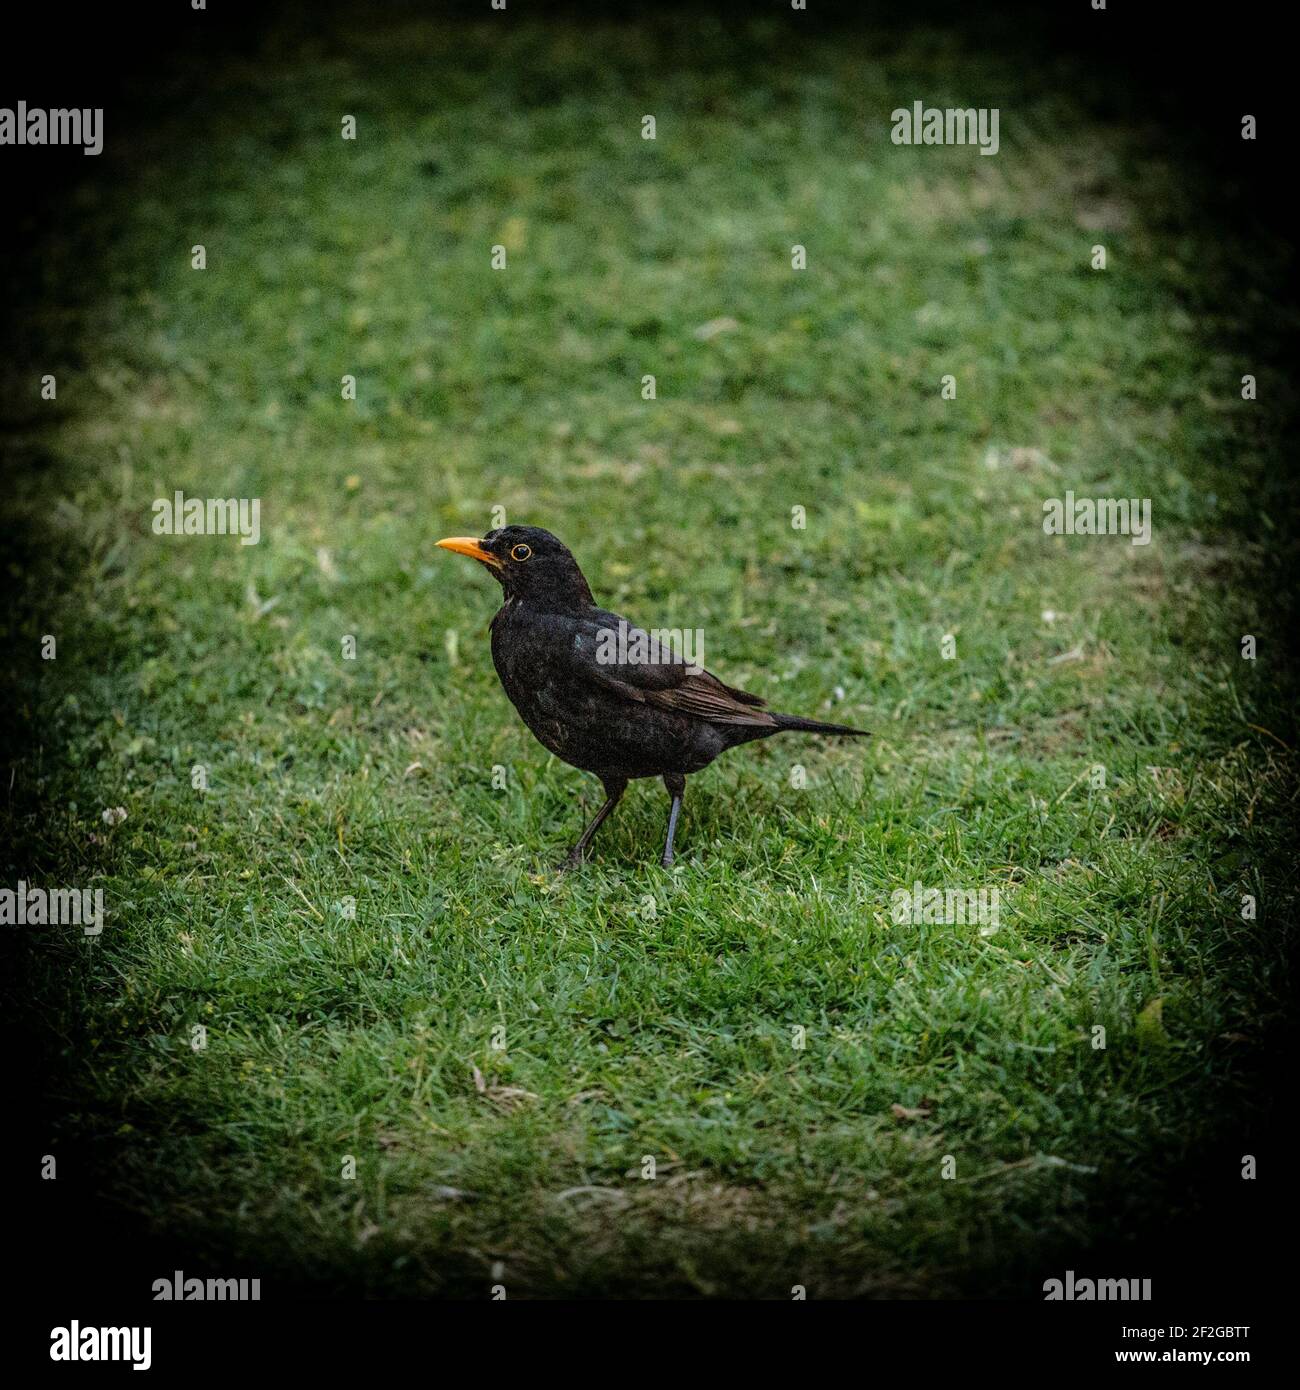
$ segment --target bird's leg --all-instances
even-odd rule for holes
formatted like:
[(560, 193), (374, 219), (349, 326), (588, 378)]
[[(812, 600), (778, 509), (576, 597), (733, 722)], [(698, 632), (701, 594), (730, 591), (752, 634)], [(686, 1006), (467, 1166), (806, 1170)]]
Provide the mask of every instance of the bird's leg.
[(666, 868), (671, 867), (674, 861), (673, 842), (685, 789), (686, 780), (684, 774), (665, 774), (663, 778), (664, 784), (672, 800), (668, 824), (666, 842), (662, 858), (662, 866)]
[(597, 812), (594, 818), (560, 866), (561, 870), (576, 866), (581, 863), (593, 837), (600, 826), (616, 806), (627, 786), (627, 779), (619, 777), (602, 778), (602, 783), (606, 792), (607, 799)]

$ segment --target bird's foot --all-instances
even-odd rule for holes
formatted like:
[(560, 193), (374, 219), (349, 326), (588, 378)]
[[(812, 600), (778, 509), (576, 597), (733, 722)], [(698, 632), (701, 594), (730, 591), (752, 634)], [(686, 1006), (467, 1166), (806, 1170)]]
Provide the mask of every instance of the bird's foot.
[(670, 852), (664, 854), (661, 859), (661, 867), (665, 869), (669, 869), (673, 867), (674, 861), (674, 855)]
[(582, 865), (585, 857), (580, 850), (575, 849), (570, 851), (556, 867), (556, 873), (564, 873)]

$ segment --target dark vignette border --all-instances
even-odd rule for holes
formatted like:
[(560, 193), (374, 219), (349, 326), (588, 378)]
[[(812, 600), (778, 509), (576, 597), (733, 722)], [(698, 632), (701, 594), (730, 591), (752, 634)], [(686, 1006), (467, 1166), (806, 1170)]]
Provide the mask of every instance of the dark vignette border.
[[(1293, 195), (1289, 81), (1270, 6), (1195, 9), (1179, 4), (1135, 6), (1112, 2), (1102, 26), (1085, 0), (1061, 0), (1048, 7), (1009, 0), (993, 9), (936, 0), (908, 7), (810, 1), (807, 23), (851, 35), (858, 24), (943, 27), (961, 44), (1019, 50), (1027, 63), (1062, 51), (1083, 58), (1097, 79), (1084, 97), (1097, 115), (1161, 126), (1210, 226), (1231, 230), (1239, 239), (1289, 236), (1286, 212)], [(340, 3), (211, 6), (196, 26), (187, 4), (151, 2), (123, 10), (87, 5), (32, 15), (29, 34), (6, 44), (0, 63), (0, 99), (105, 107), (109, 139), (135, 125), (192, 121), (204, 97), (160, 80), (177, 54), (252, 54), (270, 24), (286, 36), (314, 34), (327, 44)], [(23, 946), (9, 937), (0, 941), (9, 998), (1, 1018), (10, 1066), (14, 1139), (2, 1146), (10, 1193), (31, 1224), (12, 1256), (34, 1288), (83, 1289), (99, 1295), (141, 1272), (180, 1267), (180, 1255), (103, 1208), (91, 1182), (60, 1181), (59, 1203), (30, 1187), (30, 1148), (20, 1136), (47, 1128), (46, 1082), (61, 1066), (56, 1043), (43, 1029), (41, 1001), (25, 987)], [(1293, 1214), (1269, 1209), (1252, 1184), (1227, 1187), (1209, 1175), (1220, 1158), (1241, 1152), (1239, 1130), (1176, 1179), (1185, 1216), (1173, 1227), (1151, 1214), (1163, 1253), (1148, 1263), (1176, 1296), (1203, 1297), (1208, 1270), (1243, 1297), (1267, 1292), (1269, 1249), (1288, 1246)], [(35, 347), (24, 313), (51, 291), (41, 276), (41, 245), (49, 230), (69, 217), (68, 191), (83, 173), (79, 151), (5, 150), (2, 176), (10, 208), (0, 224), (4, 319), (0, 332), (6, 376), (13, 376)], [(1258, 503), (1277, 520), (1275, 549), (1255, 579), (1257, 595), (1295, 628), (1295, 467), (1260, 481)], [(618, 0), (595, 8), (630, 25), (660, 23), (677, 11), (715, 15), (714, 43), (693, 61), (726, 62), (733, 25), (782, 5), (633, 4)], [(1256, 358), (1280, 366), (1295, 361), (1293, 335), (1283, 316), (1242, 309), (1237, 335)], [(1294, 1073), (1294, 1021), (1275, 1026), (1256, 1058), (1258, 1092), (1282, 1098)], [(21, 755), (8, 715), (33, 674), (13, 648), (0, 654), (0, 749), (6, 762)], [(0, 576), (42, 574), (44, 537), (0, 527)], [(1295, 747), (1296, 672), (1293, 664), (1271, 727)], [(6, 430), (35, 423), (29, 409), (9, 396), (0, 406)], [(1233, 136), (1241, 111), (1258, 114), (1262, 138), (1248, 146)], [(1229, 294), (1235, 268), (1227, 262), (1207, 269), (1206, 282)], [(453, 16), (480, 18), (481, 4), (460, 0), (442, 7)], [(1260, 865), (1274, 883), (1293, 883), (1293, 864)], [(4, 469), (39, 467), (39, 460), (15, 459), (5, 450)], [(1292, 286), (1278, 284), (1275, 303), (1294, 303)], [(1266, 1130), (1250, 1137), (1261, 1146), (1277, 1142), (1280, 1134)], [(4, 857), (35, 868), (15, 843)], [(309, 1296), (332, 1292), (304, 1286), (280, 1294)], [(587, 7), (573, 3), (546, 8), (569, 16)], [(374, 3), (386, 13), (427, 6)], [(1097, 1248), (1097, 1267), (1105, 1266), (1107, 1250)]]

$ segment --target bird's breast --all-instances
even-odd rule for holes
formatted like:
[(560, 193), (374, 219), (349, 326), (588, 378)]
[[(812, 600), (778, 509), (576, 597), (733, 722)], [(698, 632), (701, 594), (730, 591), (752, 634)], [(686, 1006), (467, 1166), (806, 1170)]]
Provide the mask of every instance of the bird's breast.
[(493, 661), (505, 692), (529, 729), (548, 750), (569, 761), (576, 730), (573, 692), (565, 689), (554, 668), (554, 641), (518, 613), (516, 605), (508, 603), (497, 615), (492, 628), (492, 649)]

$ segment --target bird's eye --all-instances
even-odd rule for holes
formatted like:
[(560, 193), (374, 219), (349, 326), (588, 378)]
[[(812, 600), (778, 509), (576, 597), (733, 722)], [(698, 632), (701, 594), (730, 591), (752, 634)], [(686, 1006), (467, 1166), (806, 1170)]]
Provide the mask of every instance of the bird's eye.
[(512, 547), (510, 552), (511, 558), (516, 561), (521, 562), (528, 560), (532, 554), (531, 548), (525, 544), (519, 544)]

